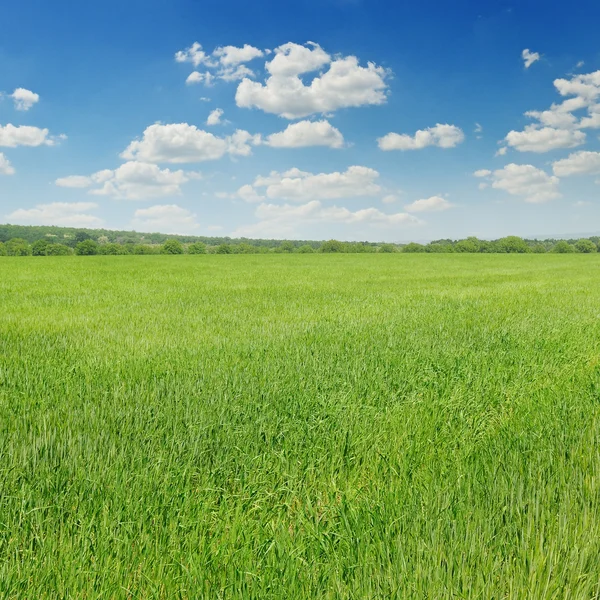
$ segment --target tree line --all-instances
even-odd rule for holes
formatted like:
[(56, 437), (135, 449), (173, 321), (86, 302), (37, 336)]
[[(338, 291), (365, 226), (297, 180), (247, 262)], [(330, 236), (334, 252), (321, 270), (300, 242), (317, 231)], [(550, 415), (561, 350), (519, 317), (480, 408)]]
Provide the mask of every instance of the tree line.
[(550, 252), (563, 254), (599, 252), (600, 237), (596, 237), (567, 240), (528, 240), (515, 236), (509, 236), (490, 241), (471, 237), (460, 240), (443, 239), (424, 244), (415, 243), (399, 244), (360, 242), (342, 242), (338, 240), (304, 243), (285, 240), (273, 245), (253, 245), (241, 240), (231, 240), (217, 244), (208, 244), (202, 241), (183, 242), (176, 238), (166, 239), (162, 244), (145, 244), (130, 240), (111, 242), (107, 236), (99, 236), (95, 239), (84, 230), (74, 232), (72, 237), (59, 241), (53, 236), (44, 236), (31, 243), (26, 238), (12, 238), (0, 243), (0, 256), (68, 256), (74, 254), (81, 256), (106, 255), (185, 254), (308, 254), (316, 252), (325, 253), (391, 253), (395, 252), (410, 253), (521, 253), (541, 253)]

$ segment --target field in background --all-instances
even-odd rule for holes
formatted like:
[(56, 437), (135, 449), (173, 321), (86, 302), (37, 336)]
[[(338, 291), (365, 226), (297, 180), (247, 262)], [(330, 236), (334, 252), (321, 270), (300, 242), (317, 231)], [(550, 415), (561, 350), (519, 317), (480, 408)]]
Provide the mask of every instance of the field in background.
[(600, 591), (600, 263), (599, 255), (343, 255), (26, 258), (0, 260), (0, 596), (4, 598), (378, 598), (598, 598)]

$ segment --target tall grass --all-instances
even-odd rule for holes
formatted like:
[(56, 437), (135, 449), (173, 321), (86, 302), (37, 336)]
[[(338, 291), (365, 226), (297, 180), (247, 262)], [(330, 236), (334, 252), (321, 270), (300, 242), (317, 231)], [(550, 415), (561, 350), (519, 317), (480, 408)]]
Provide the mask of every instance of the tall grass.
[(466, 598), (491, 599), (600, 598), (600, 256), (308, 255), (302, 256), (105, 257), (0, 259), (0, 598), (187, 598), (302, 599)]

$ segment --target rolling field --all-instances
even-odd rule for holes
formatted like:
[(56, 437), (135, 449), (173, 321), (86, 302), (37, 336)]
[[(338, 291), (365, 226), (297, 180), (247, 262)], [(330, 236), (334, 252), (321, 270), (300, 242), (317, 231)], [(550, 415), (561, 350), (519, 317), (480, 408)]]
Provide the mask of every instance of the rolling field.
[(352, 255), (0, 258), (0, 598), (281, 599), (600, 599), (600, 255), (389, 255)]

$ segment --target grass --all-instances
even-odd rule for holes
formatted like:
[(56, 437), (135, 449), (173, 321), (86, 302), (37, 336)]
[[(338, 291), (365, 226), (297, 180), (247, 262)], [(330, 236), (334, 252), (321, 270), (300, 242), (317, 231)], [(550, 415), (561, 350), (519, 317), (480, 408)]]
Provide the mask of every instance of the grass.
[(0, 598), (408, 599), (600, 599), (600, 256), (522, 255), (310, 255), (304, 256), (90, 257), (0, 259)]

